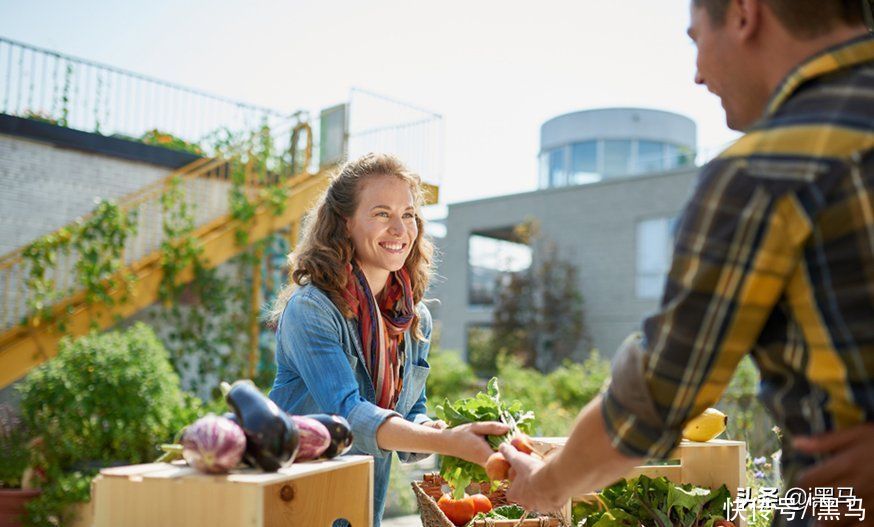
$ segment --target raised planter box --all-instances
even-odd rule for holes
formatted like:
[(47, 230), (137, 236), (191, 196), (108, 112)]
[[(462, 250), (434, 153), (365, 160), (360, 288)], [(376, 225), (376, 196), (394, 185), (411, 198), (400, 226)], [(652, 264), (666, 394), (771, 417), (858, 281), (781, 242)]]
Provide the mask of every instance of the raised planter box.
[(158, 463), (103, 469), (92, 485), (92, 501), (94, 513), (94, 527), (174, 527), (191, 527), (195, 526), (228, 527), (331, 526), (336, 519), (347, 519), (352, 527), (372, 527), (373, 462), (370, 456), (344, 456), (333, 460), (295, 464), (276, 473), (266, 473), (252, 469), (235, 471), (228, 475), (214, 476), (202, 474), (185, 465)]

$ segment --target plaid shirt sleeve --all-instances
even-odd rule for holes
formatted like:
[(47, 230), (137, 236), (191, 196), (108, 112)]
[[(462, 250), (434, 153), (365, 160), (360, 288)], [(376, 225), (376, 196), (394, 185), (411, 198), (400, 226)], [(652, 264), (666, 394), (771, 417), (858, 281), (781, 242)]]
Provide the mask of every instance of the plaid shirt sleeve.
[(645, 320), (640, 338), (627, 340), (615, 358), (613, 379), (602, 401), (602, 415), (613, 444), (627, 455), (654, 458), (666, 458), (679, 442), (684, 423), (718, 401), (740, 360), (752, 348), (798, 261), (800, 248), (810, 233), (810, 225), (791, 189), (775, 185), (767, 185), (751, 174), (746, 159), (719, 159), (703, 167), (697, 186), (679, 222), (672, 263), (659, 311)]

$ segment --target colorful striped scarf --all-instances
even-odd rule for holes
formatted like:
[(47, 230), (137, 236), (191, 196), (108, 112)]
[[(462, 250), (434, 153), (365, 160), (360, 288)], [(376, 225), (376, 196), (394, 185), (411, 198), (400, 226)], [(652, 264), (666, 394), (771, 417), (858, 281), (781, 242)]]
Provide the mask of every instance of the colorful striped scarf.
[(376, 394), (376, 404), (382, 408), (394, 409), (403, 385), (403, 368), (405, 361), (405, 351), (402, 343), (404, 332), (410, 328), (413, 318), (414, 310), (410, 277), (405, 268), (390, 274), (381, 298), (378, 302), (374, 298), (365, 276), (356, 263), (346, 266), (349, 274), (345, 298), (358, 321), (358, 330), (363, 349), (366, 368), (370, 375)]

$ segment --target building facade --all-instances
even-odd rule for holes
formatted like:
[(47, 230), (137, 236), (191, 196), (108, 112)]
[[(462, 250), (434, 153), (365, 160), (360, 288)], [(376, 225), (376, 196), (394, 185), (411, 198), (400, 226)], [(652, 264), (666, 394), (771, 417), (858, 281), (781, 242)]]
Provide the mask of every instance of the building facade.
[(492, 325), (496, 285), (503, 274), (521, 271), (537, 263), (538, 254), (520, 238), (517, 226), (536, 221), (540, 240), (555, 243), (559, 257), (577, 266), (579, 289), (583, 297), (586, 329), (591, 345), (610, 357), (626, 335), (639, 328), (642, 318), (657, 307), (671, 255), (672, 228), (691, 191), (698, 170), (693, 163), (696, 124), (683, 116), (660, 111), (625, 108), (587, 111), (563, 115), (546, 122), (541, 129), (540, 190), (448, 205), (447, 236), (440, 243), (443, 254), (438, 273), (446, 279), (434, 290), (441, 303), (438, 317), (442, 348), (466, 352), (469, 334)]

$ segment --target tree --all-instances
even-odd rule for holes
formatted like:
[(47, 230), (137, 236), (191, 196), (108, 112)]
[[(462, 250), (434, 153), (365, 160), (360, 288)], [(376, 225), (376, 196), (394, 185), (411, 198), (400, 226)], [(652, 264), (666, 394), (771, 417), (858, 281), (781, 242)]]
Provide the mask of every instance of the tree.
[(527, 270), (501, 275), (497, 286), (493, 319), (492, 356), (504, 353), (517, 357), (527, 366), (546, 372), (552, 371), (567, 359), (578, 358), (587, 339), (584, 322), (583, 299), (578, 286), (578, 274), (576, 265), (561, 257), (555, 243), (541, 237), (535, 228), (528, 226), (526, 230), (539, 258)]

